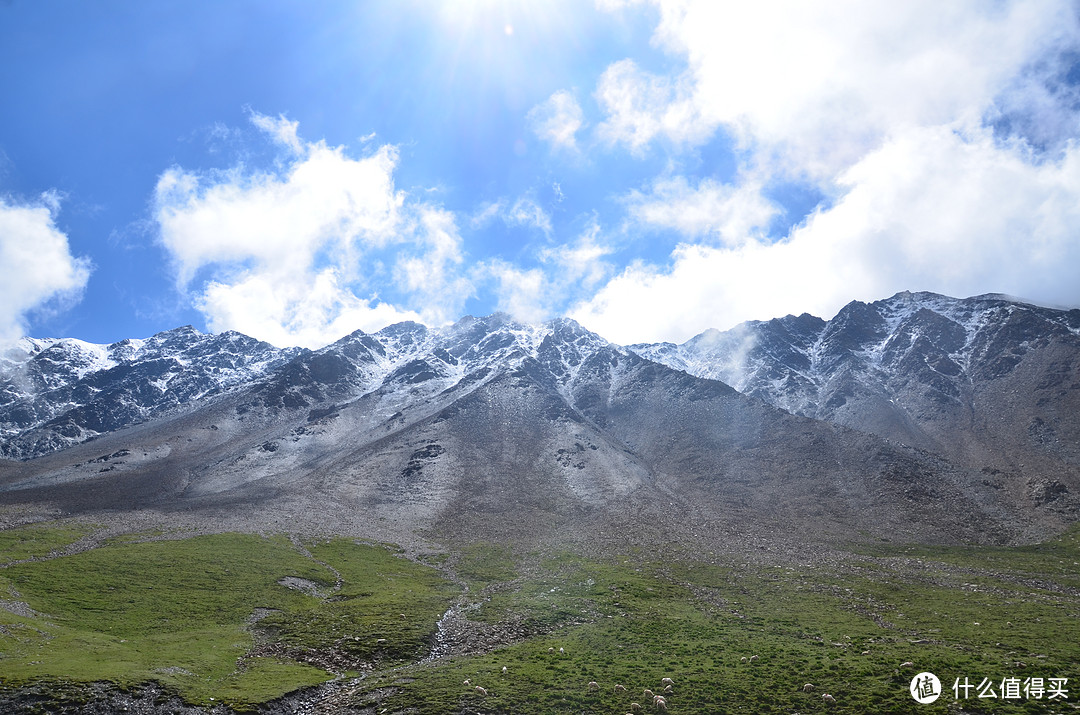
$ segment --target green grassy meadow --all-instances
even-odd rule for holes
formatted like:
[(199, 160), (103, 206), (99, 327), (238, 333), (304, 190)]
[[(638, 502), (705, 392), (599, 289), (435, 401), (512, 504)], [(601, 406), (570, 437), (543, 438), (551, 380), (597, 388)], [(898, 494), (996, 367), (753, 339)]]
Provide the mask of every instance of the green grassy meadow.
[[(660, 693), (664, 676), (674, 679), (668, 713), (794, 713), (1073, 712), (1080, 701), (1080, 529), (1045, 544), (1012, 548), (867, 545), (825, 565), (757, 565), (690, 554), (660, 562), (641, 552), (589, 558), (571, 552), (517, 553), (505, 545), (473, 543), (418, 563), (385, 546), (338, 539), (297, 542), (286, 537), (227, 534), (145, 541), (128, 537), (72, 556), (48, 556), (87, 533), (85, 528), (58, 523), (0, 532), (0, 689), (55, 682), (58, 691), (79, 683), (107, 681), (124, 688), (155, 680), (193, 704), (225, 703), (240, 711), (305, 686), (340, 678), (352, 707), (411, 713), (628, 713), (634, 701), (653, 712), (645, 687)], [(483, 630), (507, 629), (506, 642), (484, 653), (426, 660), (439, 617), (464, 590), (468, 618)], [(955, 678), (977, 685), (986, 677), (998, 692), (1003, 678), (1067, 678), (1068, 698), (978, 698), (975, 688), (959, 702), (951, 691)], [(938, 675), (945, 691), (936, 703), (921, 706), (909, 696), (908, 683), (921, 670)]]
[[(195, 704), (224, 702), (240, 710), (336, 675), (308, 662), (330, 660), (332, 664), (371, 661), (394, 664), (418, 658), (426, 651), (426, 637), (456, 592), (432, 569), (408, 561), (383, 547), (334, 540), (308, 544), (300, 550), (284, 536), (220, 535), (140, 542), (124, 540), (71, 556), (13, 564), (0, 569), (0, 601), (20, 601), (37, 613), (27, 616), (0, 609), (0, 684), (8, 688), (43, 680), (77, 682), (108, 681), (127, 688), (153, 679)], [(63, 540), (66, 530), (33, 528), (20, 539), (6, 532), (20, 553), (47, 553)], [(321, 594), (315, 595), (279, 584), (284, 578), (304, 579)], [(264, 617), (250, 624), (256, 612)]]

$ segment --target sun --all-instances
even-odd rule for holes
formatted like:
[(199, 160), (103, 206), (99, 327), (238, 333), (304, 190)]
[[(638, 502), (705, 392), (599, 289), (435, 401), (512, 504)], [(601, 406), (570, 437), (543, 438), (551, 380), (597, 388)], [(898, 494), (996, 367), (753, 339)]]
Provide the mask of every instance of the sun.
[(535, 0), (451, 0), (437, 4), (444, 26), (465, 30), (470, 30), (500, 34), (506, 37), (514, 37), (526, 25), (544, 30), (559, 12), (557, 7), (564, 4), (558, 0), (539, 1)]
[(520, 85), (524, 76), (534, 69), (538, 48), (551, 48), (560, 44), (568, 35), (566, 26), (574, 16), (569, 0), (451, 0), (444, 2), (422, 2), (414, 6), (432, 13), (427, 16), (432, 21), (433, 41), (446, 62), (444, 69), (448, 75), (482, 77), (489, 81)]

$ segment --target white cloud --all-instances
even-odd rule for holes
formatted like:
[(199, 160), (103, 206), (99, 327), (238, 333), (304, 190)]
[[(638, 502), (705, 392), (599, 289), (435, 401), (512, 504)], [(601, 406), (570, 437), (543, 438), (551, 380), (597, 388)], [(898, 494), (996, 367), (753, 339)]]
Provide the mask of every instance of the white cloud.
[(511, 204), (505, 199), (485, 203), (473, 214), (469, 222), (472, 228), (480, 228), (487, 225), (495, 219), (500, 219), (508, 226), (524, 226), (538, 229), (546, 235), (551, 235), (553, 227), (549, 214), (534, 200), (528, 197), (520, 197)]
[(553, 308), (551, 301), (552, 296), (548, 290), (547, 277), (543, 271), (537, 268), (524, 269), (499, 259), (494, 259), (480, 265), (477, 273), (495, 282), (494, 290), (496, 297), (496, 309), (509, 314), (521, 321), (535, 323), (541, 322), (551, 317)]
[(664, 135), (678, 143), (695, 143), (706, 139), (717, 126), (704, 120), (691, 94), (692, 87), (686, 75), (675, 77), (651, 74), (641, 70), (633, 60), (625, 59), (612, 64), (600, 77), (595, 95), (598, 103), (608, 116), (597, 128), (598, 136), (610, 144), (625, 143), (635, 153), (641, 153), (650, 142), (659, 135)]
[[(439, 288), (460, 291), (463, 285), (444, 274), (459, 262), (460, 239), (454, 227), (433, 206), (407, 202), (405, 193), (395, 189), (393, 175), (399, 157), (395, 148), (385, 145), (359, 160), (349, 157), (342, 148), (300, 141), (295, 122), (253, 114), (252, 121), (292, 154), (276, 172), (253, 173), (237, 168), (212, 174), (198, 174), (176, 167), (163, 172), (156, 185), (154, 210), (162, 241), (175, 263), (180, 288), (195, 287), (194, 301), (213, 330), (234, 329), (280, 345), (321, 346), (359, 328), (370, 330), (398, 320), (422, 317), (439, 321), (461, 306), (469, 292), (440, 294)], [(409, 295), (409, 305), (398, 306), (380, 302), (367, 273), (378, 268), (370, 254), (381, 249), (396, 250), (391, 271), (412, 278), (402, 290)], [(428, 262), (421, 281), (417, 260)]]
[[(604, 259), (613, 252), (611, 247), (604, 244), (600, 237), (600, 226), (593, 221), (575, 243), (546, 248), (539, 252), (540, 261), (555, 271), (553, 280), (554, 294), (566, 299), (572, 287), (581, 290), (591, 291), (612, 274), (612, 266)], [(560, 310), (566, 306), (560, 305)]]
[(424, 319), (433, 324), (438, 325), (457, 319), (465, 300), (472, 295), (474, 290), (471, 282), (458, 271), (464, 260), (461, 253), (462, 242), (458, 232), (454, 215), (448, 211), (431, 207), (423, 207), (416, 210), (419, 214), (418, 251), (400, 257), (396, 269), (397, 277), (424, 307)]
[(563, 313), (576, 296), (593, 291), (613, 274), (613, 268), (605, 258), (613, 251), (600, 240), (600, 227), (593, 222), (573, 243), (547, 247), (537, 252), (536, 257), (541, 265), (526, 269), (499, 259), (488, 261), (480, 265), (477, 272), (479, 279), (492, 282), (498, 310), (509, 313), (519, 320), (530, 322), (539, 322)]
[[(686, 64), (671, 74), (652, 74), (628, 59), (612, 64), (597, 81), (596, 99), (607, 116), (597, 127), (598, 136), (640, 154), (657, 140), (667, 141), (677, 157), (662, 177), (625, 198), (632, 230), (678, 230), (688, 242), (675, 249), (666, 265), (632, 264), (575, 307), (574, 316), (614, 341), (684, 340), (708, 325), (724, 328), (744, 320), (808, 311), (827, 318), (850, 299), (874, 300), (904, 289), (933, 290), (957, 296), (1000, 291), (1052, 304), (1080, 304), (1080, 284), (1073, 278), (1080, 261), (1080, 88), (1065, 78), (1080, 51), (1080, 21), (1074, 3), (1063, 0), (867, 2), (863, 0), (832, 2), (717, 3), (706, 0), (652, 0), (661, 17), (653, 42)], [(775, 209), (762, 195), (762, 186), (793, 179), (808, 183), (830, 199), (778, 241), (762, 235)], [(677, 175), (680, 152), (722, 135), (737, 141), (738, 174), (731, 184)]]
[(519, 198), (510, 208), (506, 216), (509, 223), (532, 227), (540, 230), (549, 236), (552, 231), (551, 219), (541, 206), (531, 199), (527, 198)]
[(303, 154), (304, 148), (298, 134), (299, 121), (288, 121), (283, 114), (276, 118), (250, 111), (250, 119), (254, 125), (268, 134), (280, 145), (289, 149), (295, 154)]
[(405, 320), (422, 320), (418, 314), (372, 299), (357, 298), (333, 268), (327, 268), (298, 280), (294, 275), (279, 276), (267, 271), (251, 271), (232, 276), (229, 282), (210, 281), (195, 299), (195, 305), (206, 316), (208, 328), (215, 332), (233, 329), (280, 346), (296, 345), (317, 348), (359, 329), (371, 332), (393, 323)]
[(26, 203), (0, 198), (0, 267), (3, 271), (3, 278), (0, 282), (0, 346), (9, 344), (25, 334), (27, 327), (27, 315), (36, 310), (48, 309), (50, 303), (65, 303), (77, 299), (86, 285), (91, 271), (89, 260), (71, 256), (67, 235), (55, 225), (55, 214), (60, 204), (56, 194), (46, 194), (36, 203)]
[(735, 244), (763, 235), (780, 209), (761, 194), (761, 187), (758, 183), (723, 184), (711, 179), (702, 179), (695, 188), (682, 175), (655, 180), (648, 195), (636, 190), (630, 193), (627, 200), (631, 217), (641, 225), (674, 230), (689, 238), (712, 236), (727, 244)]
[[(662, 16), (653, 41), (686, 60), (685, 71), (671, 76), (646, 74), (629, 60), (614, 63), (599, 80), (597, 94), (609, 116), (600, 133), (637, 150), (659, 134), (681, 142), (703, 142), (721, 127), (771, 162), (827, 180), (881, 144), (893, 132), (919, 126), (947, 124), (975, 127), (1008, 87), (1018, 87), (1017, 77), (1027, 76), (1026, 88), (1062, 69), (1058, 50), (1076, 43), (1077, 25), (1074, 5), (1066, 0), (990, 3), (981, 0), (888, 2), (849, 0), (834, 2), (715, 3), (708, 0), (654, 0)], [(1056, 111), (1073, 111), (1061, 103)]]
[(527, 119), (534, 133), (540, 138), (551, 143), (553, 147), (573, 150), (577, 148), (575, 135), (583, 126), (583, 112), (577, 101), (571, 93), (565, 90), (558, 90), (546, 100), (532, 109), (527, 115)]
[(772, 244), (757, 239), (731, 248), (683, 244), (672, 253), (670, 266), (632, 265), (571, 311), (572, 316), (613, 341), (685, 340), (706, 327), (728, 328), (740, 321), (808, 312), (828, 318), (851, 299), (875, 300), (905, 289), (934, 291), (959, 296), (1000, 291), (1051, 304), (1080, 304), (1080, 287), (1075, 278), (1080, 261), (1080, 146), (1074, 146), (1059, 160), (1034, 164), (1023, 144), (1001, 145), (985, 130), (966, 137), (943, 127), (909, 130), (868, 155), (839, 179), (847, 193), (831, 208), (817, 212), (785, 239)]
[(473, 229), (480, 228), (487, 225), (493, 220), (497, 218), (504, 213), (506, 204), (505, 200), (499, 200), (482, 204), (480, 208), (475, 212), (470, 219), (470, 224)]

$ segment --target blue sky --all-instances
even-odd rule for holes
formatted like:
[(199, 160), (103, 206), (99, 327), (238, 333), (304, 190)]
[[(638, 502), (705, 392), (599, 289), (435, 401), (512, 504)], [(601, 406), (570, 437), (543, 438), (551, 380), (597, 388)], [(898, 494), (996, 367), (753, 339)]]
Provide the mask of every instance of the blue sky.
[(26, 334), (110, 342), (190, 323), (205, 331), (238, 330), (280, 345), (320, 346), (358, 328), (373, 330), (403, 318), (437, 324), (502, 309), (528, 321), (566, 314), (615, 342), (684, 340), (704, 329), (805, 311), (827, 317), (851, 299), (874, 300), (908, 288), (963, 295), (1000, 291), (1050, 305), (1080, 305), (1080, 25), (1072, 2), (981, 2), (720, 3), (702, 0), (639, 1), (405, 0), (392, 2), (6, 0), (0, 11), (0, 341)]

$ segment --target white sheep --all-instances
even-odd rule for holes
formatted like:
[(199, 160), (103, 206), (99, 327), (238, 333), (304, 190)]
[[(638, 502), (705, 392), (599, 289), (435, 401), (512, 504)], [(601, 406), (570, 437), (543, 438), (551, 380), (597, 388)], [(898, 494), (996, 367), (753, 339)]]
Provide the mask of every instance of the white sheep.
[(471, 685), (471, 681), (470, 679), (466, 679), (463, 681), (463, 685), (465, 686), (469, 686)]
[(749, 658), (749, 662), (754, 663), (752, 662), (756, 662), (759, 659), (757, 655), (753, 655)]
[(548, 650), (549, 653), (553, 653), (555, 652), (555, 648), (553, 647), (549, 647)]
[(673, 680), (669, 677), (664, 677), (666, 678), (662, 678), (661, 683), (664, 685), (673, 685)]
[(652, 690), (648, 689), (644, 689), (643, 693), (645, 697), (649, 698), (653, 698), (654, 694)]
[(488, 691), (484, 688), (480, 686), (475, 686), (475, 690), (478, 694), (482, 696), (486, 696), (488, 695)]
[(803, 692), (809, 693), (813, 691), (816, 687), (811, 683), (806, 683), (802, 688)]
[(668, 693), (669, 694), (673, 692), (673, 685), (669, 684), (664, 687), (664, 693)]
[(630, 706), (631, 710), (634, 712), (641, 712), (642, 708), (640, 704), (636, 702), (632, 702)]
[(509, 669), (505, 666), (503, 666), (501, 670), (502, 674), (507, 674), (508, 670)]
[(626, 689), (623, 685), (619, 684), (615, 684), (614, 687), (614, 691), (615, 693), (624, 692), (627, 690)]
[(660, 710), (667, 710), (667, 703), (665, 698), (661, 696), (657, 695), (654, 699), (653, 703), (656, 708)]
[(598, 691), (599, 689), (599, 684), (595, 681), (590, 681), (587, 686), (590, 692), (591, 691)]
[(910, 661), (906, 661), (902, 663), (901, 663), (899, 667), (904, 668), (914, 667), (914, 663)]
[(740, 660), (741, 663), (746, 663), (747, 661), (747, 659), (744, 655)]
[(836, 702), (835, 698), (829, 693), (822, 694), (822, 697), (824, 702), (835, 704)]

